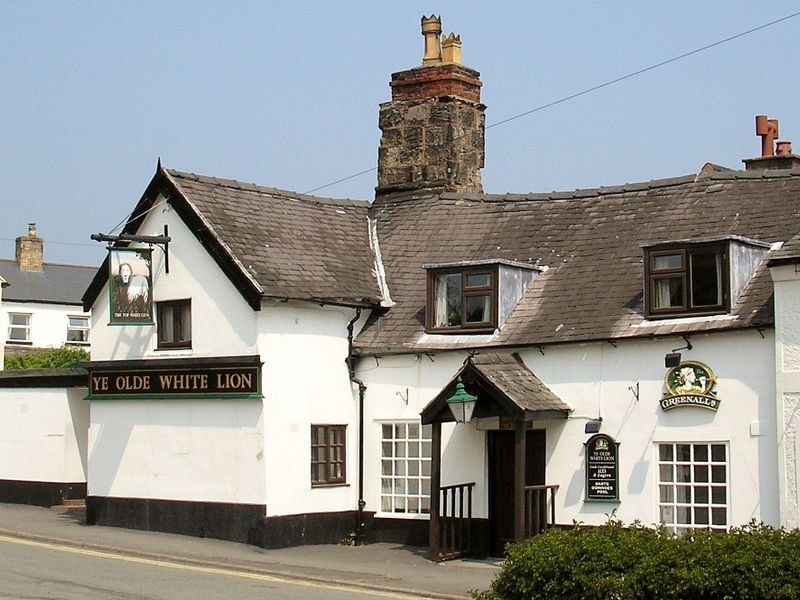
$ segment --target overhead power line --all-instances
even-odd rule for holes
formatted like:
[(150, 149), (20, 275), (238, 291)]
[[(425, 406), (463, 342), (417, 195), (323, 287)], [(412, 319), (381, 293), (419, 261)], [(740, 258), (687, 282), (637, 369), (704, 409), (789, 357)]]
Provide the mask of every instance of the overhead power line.
[[(781, 23), (800, 15), (799, 11), (769, 22), (706, 45), (657, 63), (572, 94), (546, 103), (531, 109), (490, 124), (484, 128), (488, 129), (503, 125), (546, 109), (635, 77), (689, 57)], [(304, 194), (309, 194), (355, 178), (377, 170), (376, 166), (358, 172), (304, 192)]]

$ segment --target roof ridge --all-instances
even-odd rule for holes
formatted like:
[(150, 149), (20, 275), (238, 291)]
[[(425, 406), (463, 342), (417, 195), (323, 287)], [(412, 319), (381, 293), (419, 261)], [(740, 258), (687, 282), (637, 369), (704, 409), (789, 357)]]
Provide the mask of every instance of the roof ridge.
[(168, 173), (174, 177), (192, 180), (198, 182), (241, 191), (281, 196), (288, 199), (294, 199), (309, 203), (339, 205), (369, 206), (370, 202), (366, 200), (347, 198), (322, 197), (269, 186), (264, 186), (254, 183), (243, 182), (235, 179), (221, 178), (165, 168)]

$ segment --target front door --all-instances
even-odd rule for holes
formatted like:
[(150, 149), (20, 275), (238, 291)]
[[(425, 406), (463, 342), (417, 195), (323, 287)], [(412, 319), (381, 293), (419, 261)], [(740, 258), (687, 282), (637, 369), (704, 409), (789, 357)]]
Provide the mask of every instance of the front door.
[[(494, 556), (502, 556), (506, 544), (514, 541), (514, 498), (515, 434), (513, 430), (488, 431), (489, 471), (489, 508), (490, 548)], [(528, 430), (526, 438), (526, 464), (525, 485), (545, 485), (545, 430)]]

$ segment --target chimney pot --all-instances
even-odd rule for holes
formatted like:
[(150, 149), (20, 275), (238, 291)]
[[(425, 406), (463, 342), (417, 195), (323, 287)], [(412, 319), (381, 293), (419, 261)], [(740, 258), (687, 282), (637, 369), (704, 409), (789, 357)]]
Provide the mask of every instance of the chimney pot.
[(777, 141), (776, 144), (776, 154), (779, 156), (788, 156), (792, 154), (792, 145), (791, 141)]
[(442, 59), (441, 35), (442, 31), (441, 18), (435, 15), (428, 17), (423, 16), (421, 19), (421, 26), (422, 34), (425, 38), (424, 43), (423, 65), (427, 65), (441, 63)]
[(442, 39), (442, 58), (443, 62), (462, 64), (462, 46), (460, 36), (459, 36), (452, 33)]
[(768, 119), (766, 115), (758, 115), (755, 117), (756, 131), (756, 135), (762, 138), (762, 157), (774, 156), (774, 140), (779, 136), (778, 119)]

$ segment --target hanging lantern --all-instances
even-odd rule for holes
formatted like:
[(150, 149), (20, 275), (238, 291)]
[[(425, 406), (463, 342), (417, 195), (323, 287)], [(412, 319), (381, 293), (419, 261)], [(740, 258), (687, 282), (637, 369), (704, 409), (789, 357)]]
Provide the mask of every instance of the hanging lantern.
[(460, 376), (459, 375), (454, 393), (446, 400), (447, 404), (456, 421), (460, 423), (469, 423), (471, 419), (477, 401), (477, 397), (467, 392)]

